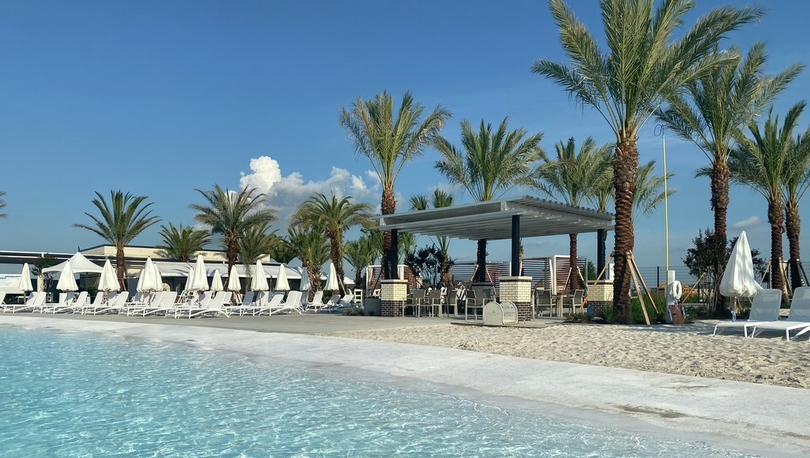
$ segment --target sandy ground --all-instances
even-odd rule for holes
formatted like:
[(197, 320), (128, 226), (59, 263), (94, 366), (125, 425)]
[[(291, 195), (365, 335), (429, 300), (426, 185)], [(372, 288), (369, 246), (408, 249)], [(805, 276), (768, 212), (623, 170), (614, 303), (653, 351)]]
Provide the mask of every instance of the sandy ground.
[(560, 324), (537, 328), (505, 328), (452, 325), (447, 325), (328, 333), (334, 336), (438, 346), (528, 358), (617, 367), (649, 371), (796, 387), (810, 388), (810, 343), (804, 338), (800, 341), (789, 341), (776, 337), (745, 338), (740, 335), (711, 336), (711, 326), (667, 327), (646, 328), (642, 327), (571, 324)]

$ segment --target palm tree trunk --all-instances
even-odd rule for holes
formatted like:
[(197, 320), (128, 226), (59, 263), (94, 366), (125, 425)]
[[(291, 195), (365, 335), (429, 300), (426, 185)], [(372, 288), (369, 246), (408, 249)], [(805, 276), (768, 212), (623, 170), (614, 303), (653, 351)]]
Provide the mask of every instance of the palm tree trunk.
[(615, 206), (614, 281), (614, 307), (625, 322), (630, 322), (630, 297), (629, 293), (631, 276), (628, 266), (627, 252), (632, 251), (634, 247), (633, 204), (638, 170), (639, 157), (636, 139), (625, 137), (617, 145), (615, 151), (615, 158), (613, 163), (614, 175)]
[(606, 248), (607, 230), (603, 229), (599, 229), (597, 232), (597, 275), (602, 272), (605, 266), (606, 262)]
[(308, 300), (311, 301), (314, 297), (315, 292), (321, 289), (320, 266), (307, 266), (307, 270), (309, 275), (310, 281), (310, 289), (308, 295)]
[(786, 215), (785, 224), (787, 236), (789, 244), (790, 262), (791, 285), (793, 289), (804, 286), (804, 282), (801, 273), (799, 264), (801, 259), (800, 252), (800, 215), (798, 205), (789, 202), (786, 206)]
[[(381, 204), (381, 214), (383, 215), (394, 214), (396, 207), (396, 203), (393, 185), (388, 183), (384, 185)], [(392, 241), (391, 233), (386, 231), (383, 235), (382, 271), (383, 279), (392, 278), (393, 276), (390, 270), (389, 252), (391, 251)]]
[(237, 236), (233, 235), (228, 235), (226, 241), (226, 253), (228, 265), (228, 271), (229, 273), (233, 265), (237, 263), (238, 258), (239, 254), (239, 241)]
[(475, 281), (482, 283), (487, 282), (487, 240), (483, 239), (477, 241), (477, 263), (478, 269), (476, 273)]
[(784, 225), (784, 214), (782, 202), (780, 197), (777, 196), (768, 202), (768, 218), (771, 228), (771, 288), (775, 289), (784, 290), (784, 285), (781, 268), (781, 261), (783, 249), (782, 238), (782, 233)]
[(569, 234), (569, 256), (570, 274), (569, 278), (570, 292), (573, 294), (575, 290), (580, 289), (579, 282), (579, 273), (577, 267), (578, 250), (577, 243), (577, 234)]
[(116, 270), (120, 288), (122, 292), (127, 290), (126, 277), (126, 266), (124, 249), (124, 245), (120, 243), (116, 243)]
[[(714, 235), (719, 245), (725, 248), (727, 244), (727, 213), (729, 202), (729, 187), (730, 173), (726, 157), (717, 157), (713, 163), (711, 175), (711, 207), (714, 213)], [(725, 265), (725, 258), (720, 265), (714, 266), (718, 281), (715, 281), (715, 291), (716, 305), (715, 310), (719, 317), (725, 317), (726, 303), (726, 298), (719, 293), (719, 280), (722, 276)]]

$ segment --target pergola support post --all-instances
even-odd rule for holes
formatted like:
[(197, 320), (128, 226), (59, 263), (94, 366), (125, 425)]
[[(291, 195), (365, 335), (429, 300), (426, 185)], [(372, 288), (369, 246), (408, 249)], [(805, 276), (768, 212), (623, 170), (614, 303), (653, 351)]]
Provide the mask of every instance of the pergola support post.
[(511, 220), (511, 276), (517, 277), (521, 275), (520, 262), (520, 215), (512, 215)]
[(390, 231), (391, 237), (391, 243), (390, 250), (387, 257), (389, 261), (388, 272), (388, 277), (385, 279), (398, 279), (398, 229), (394, 229)]
[(407, 288), (408, 284), (406, 279), (400, 279), (398, 272), (398, 230), (394, 229), (390, 231), (391, 237), (391, 245), (387, 257), (389, 262), (388, 267), (388, 276), (381, 281), (380, 290), (381, 305), (380, 312), (381, 316), (390, 317), (397, 317), (403, 315), (404, 305), (407, 299)]

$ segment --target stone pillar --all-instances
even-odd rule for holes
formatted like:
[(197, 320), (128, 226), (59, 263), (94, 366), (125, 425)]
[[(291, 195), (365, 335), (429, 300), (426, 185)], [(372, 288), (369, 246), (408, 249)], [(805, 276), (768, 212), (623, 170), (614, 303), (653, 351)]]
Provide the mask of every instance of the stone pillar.
[(517, 309), (519, 321), (529, 321), (533, 319), (532, 295), (532, 277), (526, 276), (511, 276), (507, 277), (500, 277), (500, 302), (510, 302), (514, 303)]
[(381, 281), (381, 293), (380, 291), (381, 304), (380, 315), (384, 317), (399, 317), (403, 315), (403, 306), (407, 299), (407, 280), (402, 279), (385, 279)]

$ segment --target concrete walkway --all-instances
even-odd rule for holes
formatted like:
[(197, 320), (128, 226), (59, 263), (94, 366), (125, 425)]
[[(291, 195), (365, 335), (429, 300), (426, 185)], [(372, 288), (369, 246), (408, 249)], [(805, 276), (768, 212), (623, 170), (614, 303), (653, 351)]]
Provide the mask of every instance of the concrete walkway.
[[(490, 399), (518, 400), (525, 406), (536, 407), (546, 413), (577, 418), (588, 423), (603, 423), (618, 429), (649, 432), (683, 440), (706, 440), (722, 446), (770, 456), (810, 454), (810, 391), (802, 389), (654, 373), (624, 369), (525, 359), (444, 348), (306, 335), (248, 331), (198, 326), (209, 321), (194, 321), (191, 326), (158, 326), (142, 321), (29, 317), (0, 315), (0, 324), (36, 328), (46, 327), (79, 332), (101, 332), (130, 337), (182, 342), (270, 359), (280, 358), (311, 364), (377, 372), (405, 379), (416, 379), (446, 386), (450, 392), (477, 393)], [(375, 319), (363, 318), (362, 326), (378, 325)], [(400, 324), (390, 320), (380, 320), (380, 326)], [(425, 321), (405, 319), (422, 325)]]

